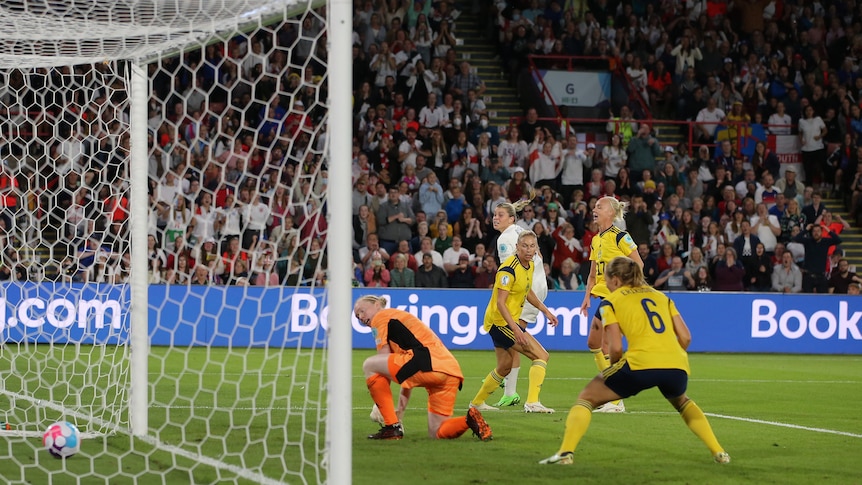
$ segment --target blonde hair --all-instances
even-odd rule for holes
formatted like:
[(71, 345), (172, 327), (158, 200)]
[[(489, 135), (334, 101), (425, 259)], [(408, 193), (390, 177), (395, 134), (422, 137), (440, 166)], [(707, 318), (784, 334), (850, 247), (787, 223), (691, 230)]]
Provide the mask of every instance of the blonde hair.
[(620, 278), (623, 285), (635, 287), (642, 286), (648, 286), (641, 267), (633, 260), (627, 257), (619, 256), (613, 259), (605, 268), (605, 278), (616, 277)]
[(524, 230), (519, 234), (518, 239), (518, 244), (523, 239), (530, 237), (537, 239), (537, 235), (531, 230)]
[(628, 208), (629, 204), (628, 202), (621, 201), (613, 197), (609, 196), (605, 196), (598, 200), (605, 200), (611, 207), (614, 211), (614, 220), (623, 220)]
[(364, 302), (373, 303), (379, 304), (381, 308), (386, 308), (387, 301), (384, 297), (371, 295), (364, 295), (357, 299), (356, 303)]
[(507, 202), (502, 203), (496, 206), (495, 211), (497, 207), (498, 208), (503, 208), (507, 212), (509, 216), (517, 219), (517, 213), (522, 211), (526, 206), (530, 204), (535, 197), (536, 196), (536, 192), (534, 188), (531, 188), (530, 192), (524, 197), (517, 201), (513, 203)]

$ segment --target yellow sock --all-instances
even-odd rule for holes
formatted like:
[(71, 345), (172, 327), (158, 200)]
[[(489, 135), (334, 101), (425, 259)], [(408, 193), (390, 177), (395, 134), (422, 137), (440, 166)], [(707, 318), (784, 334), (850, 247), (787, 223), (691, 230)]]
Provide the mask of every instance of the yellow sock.
[(529, 371), (528, 394), (526, 403), (534, 403), (539, 401), (539, 394), (546, 375), (546, 370), (547, 362), (542, 360), (537, 359), (532, 361), (532, 364)]
[(695, 435), (699, 437), (709, 449), (712, 454), (724, 451), (718, 442), (706, 417), (702, 411), (693, 400), (688, 400), (679, 411), (682, 418)]
[[(590, 351), (593, 355), (594, 359), (599, 370), (601, 372), (610, 367), (610, 363), (608, 357), (603, 354), (602, 349), (590, 349)], [(617, 405), (620, 403), (620, 399), (615, 401), (611, 401), (612, 404)]]
[(593, 406), (587, 401), (579, 399), (575, 405), (571, 408), (567, 418), (565, 432), (561, 447), (558, 453), (561, 454), (567, 452), (574, 452), (579, 442), (586, 432), (590, 424), (592, 416)]
[(602, 349), (590, 349), (590, 351), (593, 355), (595, 361), (598, 368), (599, 372), (602, 372), (610, 366), (609, 360), (605, 356), (602, 351)]
[(482, 386), (471, 402), (472, 404), (477, 406), (485, 402), (485, 400), (503, 383), (503, 379), (494, 368), (486, 377), (483, 382)]

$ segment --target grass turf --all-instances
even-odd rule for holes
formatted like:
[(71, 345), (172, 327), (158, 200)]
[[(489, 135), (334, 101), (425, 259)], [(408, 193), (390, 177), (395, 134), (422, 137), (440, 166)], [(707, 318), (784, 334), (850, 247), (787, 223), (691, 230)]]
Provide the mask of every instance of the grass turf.
[[(518, 406), (484, 414), (494, 433), (494, 441), (483, 443), (468, 435), (453, 441), (437, 441), (427, 438), (425, 391), (416, 389), (404, 420), (406, 435), (403, 441), (377, 442), (365, 438), (378, 427), (368, 419), (371, 403), (361, 375), (361, 362), (372, 350), (355, 350), (354, 357), (353, 475), (355, 484), (556, 483), (609, 483), (860, 483), (858, 458), (862, 452), (862, 420), (858, 420), (858, 404), (862, 398), (862, 356), (816, 356), (693, 354), (689, 394), (708, 415), (716, 435), (733, 459), (729, 466), (714, 465), (708, 452), (655, 389), (626, 400), (627, 414), (594, 415), (590, 429), (576, 452), (574, 466), (539, 466), (535, 462), (556, 452), (561, 439), (567, 412), (582, 387), (597, 373), (589, 353), (552, 353), (541, 401), (558, 412), (552, 415), (526, 415)], [(39, 438), (5, 437), (0, 442), (8, 457), (0, 462), (0, 477), (7, 482), (40, 483), (214, 483), (223, 482), (256, 483), (260, 476), (292, 483), (314, 483), (323, 477), (319, 464), (325, 414), (318, 391), (321, 355), (292, 351), (153, 348), (150, 363), (153, 401), (148, 419), (160, 442), (185, 451), (187, 456), (120, 434), (85, 440), (81, 454), (61, 462), (41, 450)], [(24, 380), (43, 379), (33, 394), (43, 400), (114, 402), (87, 388), (87, 379), (106, 374), (111, 367), (97, 348), (45, 347), (14, 351), (7, 346), (0, 355), (0, 374), (5, 392), (16, 392)], [(467, 377), (455, 411), (461, 414), (484, 376), (494, 364), (493, 352), (459, 351), (457, 356)], [(19, 409), (3, 394), (0, 405), (13, 424), (36, 417), (36, 406)], [(528, 369), (524, 368), (517, 389), (526, 398)], [(221, 468), (193, 457), (197, 453), (222, 463)], [(81, 399), (68, 397), (81, 387), (86, 391)], [(57, 381), (64, 383), (52, 396), (48, 389)], [(239, 469), (250, 469), (259, 474), (243, 476)], [(492, 405), (501, 393), (497, 391), (489, 400)], [(52, 415), (42, 410), (43, 420)]]

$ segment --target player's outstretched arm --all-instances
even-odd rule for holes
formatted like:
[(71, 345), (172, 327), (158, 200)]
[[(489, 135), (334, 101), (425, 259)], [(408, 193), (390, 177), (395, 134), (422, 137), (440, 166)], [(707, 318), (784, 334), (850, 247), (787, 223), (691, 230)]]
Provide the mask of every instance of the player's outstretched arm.
[(590, 304), (590, 296), (592, 289), (596, 283), (597, 274), (596, 261), (591, 261), (590, 273), (588, 277), (586, 282), (584, 299), (581, 306), (581, 314), (587, 317)]

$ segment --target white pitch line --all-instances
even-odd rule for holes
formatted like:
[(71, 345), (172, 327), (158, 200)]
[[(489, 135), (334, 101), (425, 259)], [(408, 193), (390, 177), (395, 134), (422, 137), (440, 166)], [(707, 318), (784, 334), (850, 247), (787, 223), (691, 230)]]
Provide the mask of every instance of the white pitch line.
[(822, 428), (810, 427), (785, 423), (748, 418), (710, 413), (703, 413), (708, 416), (713, 417), (759, 424), (796, 429), (821, 433), (832, 434), (856, 438), (862, 438), (862, 434), (853, 433)]

